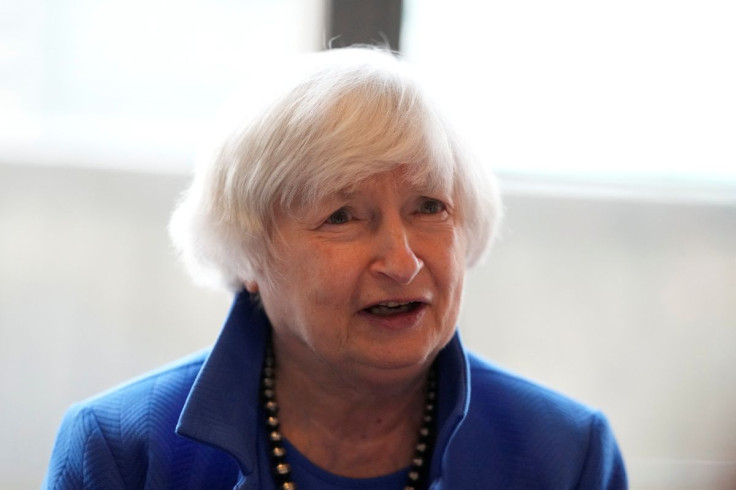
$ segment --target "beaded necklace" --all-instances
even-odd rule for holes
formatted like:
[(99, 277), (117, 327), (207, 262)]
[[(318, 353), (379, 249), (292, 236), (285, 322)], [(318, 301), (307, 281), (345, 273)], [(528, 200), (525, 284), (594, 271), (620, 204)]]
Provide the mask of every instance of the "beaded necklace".
[[(283, 436), (280, 430), (280, 424), (278, 416), (279, 407), (275, 398), (275, 362), (272, 349), (269, 343), (267, 350), (262, 371), (261, 394), (266, 420), (267, 436), (275, 481), (277, 490), (297, 490), (297, 485), (292, 479), (290, 466), (286, 461), (286, 450), (283, 444)], [(433, 442), (432, 431), (434, 419), (436, 395), (436, 375), (433, 367), (430, 372), (423, 416), (418, 438), (407, 477), (407, 482), (403, 490), (418, 490), (423, 487), (427, 478), (428, 465), (425, 465), (431, 455)]]

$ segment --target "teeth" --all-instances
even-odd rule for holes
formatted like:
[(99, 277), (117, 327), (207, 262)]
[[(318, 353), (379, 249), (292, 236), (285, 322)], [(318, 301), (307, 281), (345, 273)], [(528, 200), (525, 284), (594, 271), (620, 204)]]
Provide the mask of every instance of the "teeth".
[(372, 314), (379, 316), (386, 316), (396, 314), (404, 313), (410, 311), (412, 308), (414, 303), (406, 303), (390, 302), (386, 302), (369, 308), (368, 311)]

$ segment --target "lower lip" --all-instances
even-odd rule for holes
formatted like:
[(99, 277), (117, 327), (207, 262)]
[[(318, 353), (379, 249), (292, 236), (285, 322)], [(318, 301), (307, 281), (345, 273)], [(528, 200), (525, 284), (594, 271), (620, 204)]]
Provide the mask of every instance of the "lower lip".
[(361, 316), (369, 320), (372, 324), (377, 325), (390, 330), (404, 330), (412, 328), (419, 323), (428, 305), (423, 304), (408, 312), (407, 312), (384, 316), (373, 315), (365, 311), (361, 311)]

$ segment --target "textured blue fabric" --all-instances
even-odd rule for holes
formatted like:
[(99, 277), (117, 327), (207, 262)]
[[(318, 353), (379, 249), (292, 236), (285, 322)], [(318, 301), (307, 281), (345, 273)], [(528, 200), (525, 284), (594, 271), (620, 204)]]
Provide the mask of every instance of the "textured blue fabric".
[(301, 454), (298, 449), (291, 445), (288, 440), (284, 439), (284, 446), (286, 450), (286, 458), (291, 467), (293, 480), (298, 482), (299, 490), (397, 490), (403, 488), (408, 479), (409, 468), (390, 474), (378, 477), (357, 479), (338, 476), (319, 468)]
[[(274, 489), (265, 444), (262, 414), (257, 402), (264, 345), (270, 327), (264, 314), (244, 293), (237, 296), (223, 329), (212, 351), (199, 353), (69, 408), (59, 431), (43, 488), (56, 489)], [(610, 428), (602, 414), (552, 391), (504, 371), (464, 351), (457, 334), (438, 357), (438, 437), (429, 472), (432, 490), (492, 489), (625, 489), (627, 484), (623, 462)]]

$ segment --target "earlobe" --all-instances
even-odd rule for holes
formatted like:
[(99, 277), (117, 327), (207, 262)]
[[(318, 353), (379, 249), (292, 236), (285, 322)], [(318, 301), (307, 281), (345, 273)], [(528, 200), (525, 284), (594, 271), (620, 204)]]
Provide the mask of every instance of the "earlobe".
[(258, 282), (254, 281), (244, 281), (244, 284), (245, 288), (249, 293), (254, 294), (259, 292)]

